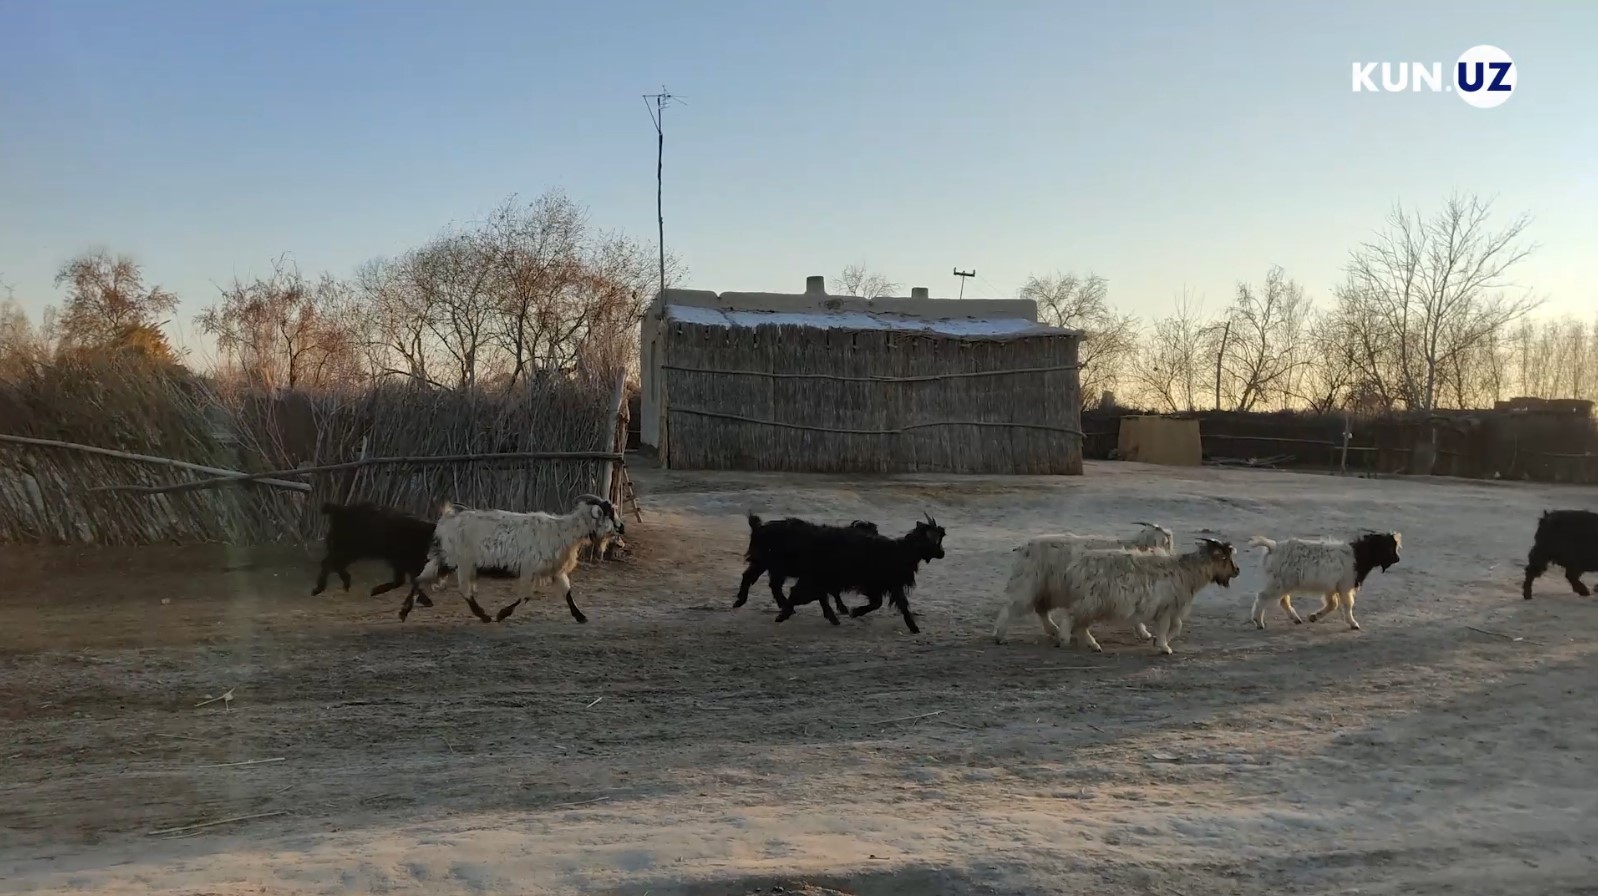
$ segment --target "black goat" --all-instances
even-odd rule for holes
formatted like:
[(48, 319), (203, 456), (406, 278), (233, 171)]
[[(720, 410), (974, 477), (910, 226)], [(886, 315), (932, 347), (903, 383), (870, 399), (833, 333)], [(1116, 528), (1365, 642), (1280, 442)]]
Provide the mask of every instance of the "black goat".
[[(745, 556), (748, 565), (743, 575), (733, 609), (741, 607), (747, 602), (750, 587), (762, 574), (769, 573), (769, 585), (780, 610), (787, 607), (787, 600), (782, 596), (781, 586), (793, 573), (798, 558), (809, 553), (808, 541), (816, 531), (846, 529), (876, 533), (878, 527), (871, 521), (853, 520), (847, 528), (812, 523), (799, 518), (788, 518), (765, 522), (751, 512), (748, 516), (750, 540)], [(849, 612), (838, 591), (830, 594), (840, 612)], [(823, 601), (824, 611), (830, 614), (830, 610)]]
[(432, 601), (414, 584), (425, 563), (434, 532), (434, 523), (391, 508), (367, 502), (345, 505), (329, 502), (322, 505), (321, 512), (328, 517), (328, 527), (324, 542), (325, 553), (312, 595), (323, 593), (330, 573), (337, 572), (346, 592), (352, 587), (348, 564), (361, 559), (386, 560), (393, 573), (392, 581), (372, 587), (370, 594), (376, 596), (410, 582), (417, 602), (430, 608)]
[(1545, 572), (1550, 564), (1561, 565), (1574, 592), (1581, 596), (1590, 596), (1590, 591), (1580, 580), (1585, 572), (1598, 570), (1598, 512), (1565, 509), (1546, 511), (1540, 517), (1525, 569), (1522, 598), (1530, 601), (1533, 581)]
[(942, 544), (946, 531), (928, 514), (926, 522), (917, 522), (911, 532), (896, 539), (852, 528), (837, 528), (820, 531), (808, 543), (809, 551), (791, 571), (797, 581), (783, 609), (775, 619), (779, 623), (792, 616), (796, 606), (820, 599), (824, 615), (833, 625), (841, 624), (825, 600), (826, 596), (846, 590), (859, 591), (869, 602), (850, 611), (851, 618), (858, 618), (881, 607), (884, 596), (899, 610), (910, 633), (918, 633), (919, 629), (909, 608), (906, 591), (914, 587), (919, 564), (945, 557)]

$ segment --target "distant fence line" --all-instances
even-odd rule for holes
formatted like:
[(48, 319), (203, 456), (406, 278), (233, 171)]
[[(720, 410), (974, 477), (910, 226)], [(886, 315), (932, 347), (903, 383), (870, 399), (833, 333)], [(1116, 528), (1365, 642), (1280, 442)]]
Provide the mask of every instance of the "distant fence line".
[[(1417, 448), (1429, 444), (1435, 429), (1437, 450), (1429, 472), (1436, 475), (1577, 484), (1598, 484), (1598, 429), (1590, 415), (1494, 410), (1351, 417), (1346, 464), (1349, 471), (1394, 474), (1415, 472)], [(1206, 459), (1239, 459), (1293, 456), (1274, 465), (1288, 468), (1333, 470), (1342, 468), (1344, 419), (1340, 414), (1321, 415), (1298, 412), (1251, 413), (1214, 411), (1176, 415), (1199, 419), (1203, 454)], [(1116, 446), (1121, 417), (1143, 412), (1115, 410), (1083, 412), (1084, 456), (1097, 459), (1110, 458)]]
[[(90, 369), (47, 369), (21, 381), (0, 382), (0, 436), (0, 541), (110, 544), (301, 542), (319, 537), (325, 524), (319, 508), (326, 501), (370, 500), (433, 517), (442, 501), (517, 510), (566, 510), (580, 493), (607, 493), (619, 501), (618, 467), (626, 436), (615, 375), (539, 379), (508, 391), (427, 389), (405, 384), (383, 384), (360, 392), (224, 393), (187, 374), (89, 365)], [(239, 475), (268, 483), (232, 483)], [(93, 446), (89, 452), (58, 443)]]

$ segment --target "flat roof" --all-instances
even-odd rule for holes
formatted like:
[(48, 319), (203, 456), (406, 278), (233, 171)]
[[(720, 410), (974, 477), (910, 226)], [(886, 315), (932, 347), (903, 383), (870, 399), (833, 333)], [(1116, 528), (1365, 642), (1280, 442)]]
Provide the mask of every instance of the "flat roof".
[(1022, 318), (975, 318), (967, 317), (933, 318), (881, 312), (846, 311), (784, 312), (722, 309), (673, 304), (668, 304), (665, 310), (667, 319), (686, 323), (751, 329), (763, 325), (785, 325), (834, 330), (916, 332), (955, 337), (992, 338), (1055, 335), (1080, 335), (1079, 331), (1050, 326)]

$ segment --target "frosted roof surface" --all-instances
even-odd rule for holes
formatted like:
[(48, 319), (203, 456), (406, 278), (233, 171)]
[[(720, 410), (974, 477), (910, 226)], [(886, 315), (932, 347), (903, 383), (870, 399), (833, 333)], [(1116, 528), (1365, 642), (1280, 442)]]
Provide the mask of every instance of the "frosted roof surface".
[(695, 324), (752, 328), (762, 325), (793, 325), (823, 329), (858, 330), (886, 330), (929, 333), (952, 336), (1005, 336), (1058, 334), (1066, 331), (1020, 318), (927, 318), (883, 312), (842, 311), (838, 312), (782, 312), (733, 310), (677, 305), (669, 305), (666, 310), (668, 319)]

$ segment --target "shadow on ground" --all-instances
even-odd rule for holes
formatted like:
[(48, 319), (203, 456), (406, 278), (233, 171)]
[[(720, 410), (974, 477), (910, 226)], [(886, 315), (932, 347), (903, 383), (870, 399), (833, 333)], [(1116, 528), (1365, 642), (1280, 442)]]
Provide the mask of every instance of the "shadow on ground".
[(1006, 877), (999, 867), (981, 871), (982, 880), (963, 870), (946, 870), (911, 866), (879, 871), (867, 871), (853, 875), (772, 875), (742, 876), (708, 880), (653, 880), (606, 891), (607, 896), (759, 896), (963, 896), (968, 893), (989, 896), (1032, 896), (1036, 891), (999, 886), (992, 881)]

